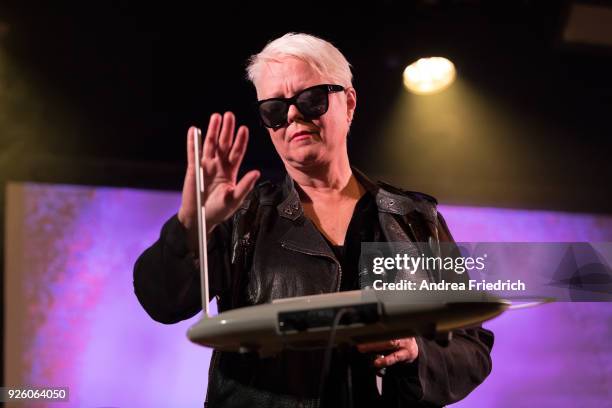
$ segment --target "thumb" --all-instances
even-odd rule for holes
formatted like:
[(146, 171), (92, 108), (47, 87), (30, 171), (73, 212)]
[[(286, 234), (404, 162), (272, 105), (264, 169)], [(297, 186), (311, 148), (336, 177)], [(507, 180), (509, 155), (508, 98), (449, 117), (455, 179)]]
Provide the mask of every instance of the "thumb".
[(246, 196), (252, 189), (254, 185), (260, 176), (260, 172), (256, 170), (252, 170), (243, 176), (243, 177), (237, 184), (233, 190), (233, 199), (239, 204), (244, 200)]

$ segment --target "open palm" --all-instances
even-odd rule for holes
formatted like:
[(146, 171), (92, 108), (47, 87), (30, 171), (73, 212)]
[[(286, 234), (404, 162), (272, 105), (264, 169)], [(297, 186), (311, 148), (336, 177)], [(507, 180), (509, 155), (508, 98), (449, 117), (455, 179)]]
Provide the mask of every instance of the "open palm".
[[(211, 116), (202, 149), (201, 160), (204, 177), (204, 185), (203, 204), (206, 209), (206, 219), (208, 234), (220, 223), (232, 216), (254, 185), (260, 174), (258, 170), (253, 170), (244, 175), (241, 180), (237, 181), (238, 172), (247, 148), (249, 134), (247, 126), (241, 126), (235, 133), (235, 117), (233, 113), (227, 111), (223, 117), (216, 113)], [(197, 230), (197, 213), (195, 175), (195, 158), (193, 146), (193, 132), (198, 130), (192, 126), (187, 133), (187, 150), (188, 164), (183, 188), (181, 205), (178, 215), (179, 220), (188, 231), (191, 249), (196, 248)]]

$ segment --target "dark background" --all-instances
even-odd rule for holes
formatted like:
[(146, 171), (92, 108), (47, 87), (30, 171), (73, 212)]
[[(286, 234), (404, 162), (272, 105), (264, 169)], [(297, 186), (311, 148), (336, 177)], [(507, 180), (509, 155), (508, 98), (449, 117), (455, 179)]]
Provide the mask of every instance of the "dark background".
[[(612, 52), (605, 46), (566, 43), (562, 34), (573, 2), (512, 1), (504, 2), (430, 0), (413, 2), (395, 1), (348, 3), (333, 8), (330, 2), (274, 2), (241, 4), (230, 0), (213, 9), (209, 3), (187, 9), (168, 2), (155, 6), (136, 6), (118, 2), (33, 5), (26, 2), (0, 4), (0, 176), (3, 182), (30, 181), (180, 190), (185, 167), (185, 133), (190, 124), (205, 128), (210, 113), (232, 110), (252, 131), (244, 168), (260, 168), (266, 177), (278, 177), (283, 168), (264, 129), (260, 127), (252, 109), (255, 91), (244, 78), (245, 61), (269, 41), (289, 31), (309, 32), (334, 42), (353, 65), (359, 105), (349, 140), (351, 161), (375, 177), (436, 196), (442, 203), (603, 213), (612, 213), (611, 167), (612, 127)], [(409, 98), (401, 87), (403, 67), (421, 56), (444, 55), (456, 63), (459, 81), (439, 96)], [(394, 137), (387, 122), (401, 95), (413, 109), (429, 105), (429, 116), (417, 127), (405, 127), (406, 141), (391, 158), (382, 154)], [(457, 140), (452, 127), (434, 128), (437, 117), (451, 117), (463, 137)], [(450, 106), (443, 98), (455, 97)], [(471, 97), (461, 98), (467, 88)]]
[[(240, 5), (233, 1), (212, 10), (209, 5), (185, 9), (167, 4), (144, 8), (120, 4), (29, 7), (5, 6), (0, 21), (0, 164), (4, 179), (176, 189), (181, 187), (185, 157), (185, 131), (191, 123), (205, 128), (209, 114), (232, 109), (251, 130), (252, 137), (244, 168), (260, 168), (273, 177), (283, 168), (265, 132), (251, 109), (255, 91), (244, 78), (245, 60), (272, 39), (289, 31), (309, 32), (330, 40), (342, 50), (353, 65), (359, 104), (349, 143), (352, 163), (405, 188), (425, 191), (448, 203), (611, 213), (610, 175), (612, 58), (608, 48), (569, 45), (560, 38), (571, 2), (535, 2), (421, 1), (412, 3), (388, 1), (370, 5), (346, 5), (336, 10), (323, 3), (275, 3)], [(404, 153), (406, 165), (373, 153), (389, 138), (386, 120), (402, 90), (401, 73), (406, 64), (426, 55), (445, 55), (456, 63), (459, 79), (478, 95), (479, 106), (465, 100), (456, 127), (470, 120), (471, 137), (454, 146), (452, 155), (427, 151), (427, 146), (444, 145), (447, 134), (418, 135), (418, 129), (405, 129), (410, 136), (428, 138)], [(494, 140), (496, 148), (479, 148)]]

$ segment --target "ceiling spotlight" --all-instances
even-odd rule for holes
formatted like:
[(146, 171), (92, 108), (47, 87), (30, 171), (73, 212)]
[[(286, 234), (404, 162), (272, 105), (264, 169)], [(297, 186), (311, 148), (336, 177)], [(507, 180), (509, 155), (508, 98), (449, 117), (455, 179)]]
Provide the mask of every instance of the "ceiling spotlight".
[(422, 58), (411, 64), (403, 71), (403, 82), (405, 87), (412, 93), (424, 95), (436, 93), (442, 91), (452, 84), (456, 76), (456, 71), (453, 63), (448, 59), (441, 57), (431, 57), (427, 58)]

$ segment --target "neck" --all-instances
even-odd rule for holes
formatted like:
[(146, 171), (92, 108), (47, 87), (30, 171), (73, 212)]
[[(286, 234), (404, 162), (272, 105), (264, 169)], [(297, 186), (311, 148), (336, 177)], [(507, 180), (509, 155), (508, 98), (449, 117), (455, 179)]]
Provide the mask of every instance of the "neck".
[(287, 171), (291, 177), (300, 187), (314, 189), (322, 191), (341, 190), (347, 185), (352, 175), (352, 171), (347, 156), (341, 158), (328, 163), (320, 164), (314, 166), (300, 167), (293, 166), (287, 163), (285, 165)]
[(307, 201), (317, 201), (318, 198), (331, 198), (335, 197), (354, 198), (358, 198), (363, 194), (364, 189), (353, 175), (349, 164), (348, 157), (344, 156), (342, 159), (321, 165), (304, 168), (297, 168), (286, 163), (286, 169), (290, 176), (295, 181), (303, 199)]

